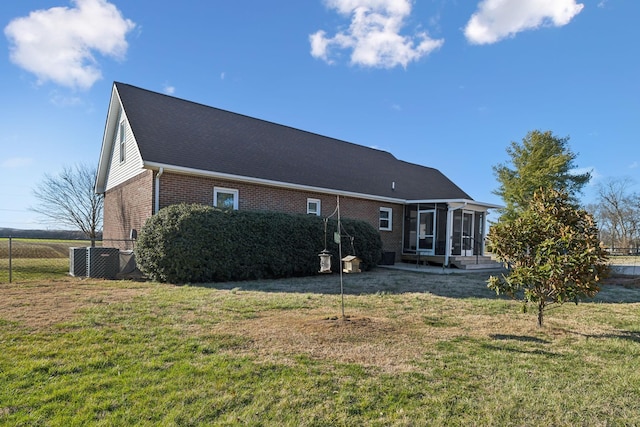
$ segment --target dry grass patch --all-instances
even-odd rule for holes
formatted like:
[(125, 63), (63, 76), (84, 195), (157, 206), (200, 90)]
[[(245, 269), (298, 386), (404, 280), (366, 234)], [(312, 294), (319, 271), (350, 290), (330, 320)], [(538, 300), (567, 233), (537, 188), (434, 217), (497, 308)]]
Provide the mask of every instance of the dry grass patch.
[(77, 317), (81, 311), (99, 304), (114, 304), (132, 300), (135, 297), (149, 293), (153, 290), (147, 285), (140, 286), (130, 283), (88, 280), (69, 278), (45, 283), (17, 283), (0, 285), (0, 319), (7, 321), (20, 323), (30, 328), (37, 329), (47, 328), (59, 323), (68, 322)]

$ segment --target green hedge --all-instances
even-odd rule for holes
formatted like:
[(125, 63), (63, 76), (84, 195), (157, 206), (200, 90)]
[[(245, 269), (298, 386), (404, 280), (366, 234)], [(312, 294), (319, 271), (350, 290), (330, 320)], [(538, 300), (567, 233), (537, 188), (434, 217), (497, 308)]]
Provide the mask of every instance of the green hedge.
[[(207, 206), (179, 204), (166, 207), (150, 218), (140, 232), (135, 251), (138, 267), (153, 280), (174, 283), (185, 283), (231, 281), (313, 275), (319, 271), (319, 252), (324, 249), (325, 235), (323, 218), (307, 215), (293, 215), (270, 212), (222, 211)], [(379, 234), (370, 224), (357, 220), (346, 219), (342, 221), (343, 255), (356, 254), (362, 261), (362, 269), (369, 270), (380, 261), (382, 247)], [(329, 221), (327, 225), (327, 239), (328, 249), (332, 254), (334, 271), (338, 268), (338, 245), (333, 242), (333, 235), (337, 227), (336, 221)], [(348, 235), (353, 236), (353, 249)]]

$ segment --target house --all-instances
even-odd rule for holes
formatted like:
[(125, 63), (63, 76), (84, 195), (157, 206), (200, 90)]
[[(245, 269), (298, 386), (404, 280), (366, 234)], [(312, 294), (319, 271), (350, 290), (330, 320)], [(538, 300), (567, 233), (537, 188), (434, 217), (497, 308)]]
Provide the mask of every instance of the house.
[(395, 253), (395, 259), (415, 257), (447, 265), (459, 257), (483, 254), (487, 210), (498, 206), (476, 201), (436, 169), (399, 160), (390, 153), (215, 108), (116, 82), (112, 89), (97, 173), (95, 192), (104, 195), (103, 245), (130, 249), (131, 239), (149, 217), (163, 207), (182, 202), (204, 204), (243, 210), (260, 210), (328, 216), (333, 213), (339, 196), (342, 216), (369, 221), (380, 233), (385, 251)]

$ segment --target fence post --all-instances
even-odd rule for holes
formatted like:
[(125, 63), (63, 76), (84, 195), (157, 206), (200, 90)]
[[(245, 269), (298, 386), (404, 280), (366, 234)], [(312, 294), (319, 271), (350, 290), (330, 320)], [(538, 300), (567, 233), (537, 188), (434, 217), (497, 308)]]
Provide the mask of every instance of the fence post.
[(9, 236), (9, 279), (9, 283), (12, 283), (12, 238), (13, 237)]

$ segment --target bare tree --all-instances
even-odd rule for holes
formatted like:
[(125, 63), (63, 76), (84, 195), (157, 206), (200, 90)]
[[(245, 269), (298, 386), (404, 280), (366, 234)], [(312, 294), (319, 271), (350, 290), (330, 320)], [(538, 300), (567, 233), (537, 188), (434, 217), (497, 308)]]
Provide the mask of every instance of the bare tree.
[(103, 196), (95, 193), (94, 188), (96, 169), (84, 164), (78, 164), (73, 167), (66, 167), (56, 176), (46, 174), (42, 182), (34, 189), (33, 193), (40, 203), (30, 209), (46, 217), (49, 221), (59, 226), (67, 226), (84, 233), (87, 238), (91, 240), (91, 244), (93, 247), (102, 227), (103, 203)]
[(632, 180), (628, 178), (615, 178), (600, 184), (598, 188), (598, 203), (592, 207), (594, 214), (598, 220), (604, 242), (612, 247), (628, 248), (639, 243), (640, 235), (640, 196), (630, 190), (633, 184)]

